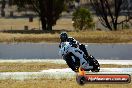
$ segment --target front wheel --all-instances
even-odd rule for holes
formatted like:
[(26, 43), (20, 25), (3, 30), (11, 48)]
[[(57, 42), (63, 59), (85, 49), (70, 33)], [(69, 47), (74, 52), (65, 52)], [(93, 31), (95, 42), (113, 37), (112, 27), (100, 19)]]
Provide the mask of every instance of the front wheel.
[(69, 55), (68, 54), (65, 58), (65, 60), (67, 64), (74, 72), (78, 72), (79, 67), (78, 63), (74, 62), (71, 56)]

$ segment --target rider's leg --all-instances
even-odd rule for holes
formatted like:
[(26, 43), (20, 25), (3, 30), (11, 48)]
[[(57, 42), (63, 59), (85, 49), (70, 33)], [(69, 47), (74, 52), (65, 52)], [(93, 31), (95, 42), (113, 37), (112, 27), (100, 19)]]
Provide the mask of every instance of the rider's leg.
[(94, 57), (88, 54), (88, 53), (84, 44), (80, 44), (79, 47), (79, 49), (83, 51), (86, 56), (87, 57), (89, 58), (87, 59), (94, 59)]
[(89, 63), (85, 60), (83, 56), (85, 54), (78, 48), (71, 48), (70, 51), (71, 52), (80, 59), (80, 64), (82, 68), (87, 69), (92, 69), (93, 67), (94, 66), (89, 66)]

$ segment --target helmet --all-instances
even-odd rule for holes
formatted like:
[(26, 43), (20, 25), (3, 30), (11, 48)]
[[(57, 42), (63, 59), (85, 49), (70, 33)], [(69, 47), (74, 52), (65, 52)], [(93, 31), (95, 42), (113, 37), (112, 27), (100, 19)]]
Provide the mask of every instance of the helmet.
[(60, 38), (61, 42), (66, 42), (66, 41), (68, 38), (68, 36), (66, 32), (62, 32), (60, 35)]

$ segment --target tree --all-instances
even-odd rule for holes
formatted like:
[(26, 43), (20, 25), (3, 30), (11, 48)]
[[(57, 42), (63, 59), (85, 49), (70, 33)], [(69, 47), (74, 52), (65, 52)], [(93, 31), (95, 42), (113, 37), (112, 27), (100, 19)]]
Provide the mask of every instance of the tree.
[(18, 6), (22, 8), (22, 7), (31, 6), (34, 12), (35, 11), (39, 17), (41, 21), (42, 26), (42, 30), (52, 30), (52, 25), (53, 27), (56, 23), (56, 22), (59, 18), (61, 13), (62, 13), (64, 6), (64, 1), (66, 0), (14, 0), (14, 1)]
[(91, 15), (90, 11), (84, 8), (80, 8), (76, 9), (77, 10), (73, 13), (73, 17), (72, 20), (74, 21), (73, 26), (76, 28), (74, 29), (85, 30), (91, 28), (93, 25), (93, 19)]
[[(96, 12), (97, 15), (99, 20), (103, 26), (107, 27), (109, 30), (115, 30), (119, 29), (117, 27), (117, 25), (123, 22), (127, 21), (127, 22), (131, 20), (132, 18), (130, 15), (129, 11), (130, 13), (130, 10), (128, 4), (129, 3), (123, 4), (127, 1), (125, 0), (90, 0), (92, 6)], [(127, 13), (125, 13), (126, 19), (125, 19), (121, 21), (119, 21), (119, 18), (123, 11), (123, 9), (121, 9), (125, 6), (126, 7), (124, 11), (127, 11)]]
[(1, 7), (1, 16), (4, 17), (5, 15), (5, 11), (4, 10), (6, 5), (6, 1), (4, 0), (2, 0), (1, 3), (2, 4)]

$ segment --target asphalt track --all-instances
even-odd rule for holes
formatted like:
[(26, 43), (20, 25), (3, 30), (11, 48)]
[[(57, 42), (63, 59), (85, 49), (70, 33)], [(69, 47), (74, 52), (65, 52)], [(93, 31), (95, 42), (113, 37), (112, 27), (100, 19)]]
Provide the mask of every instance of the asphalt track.
[[(1, 81), (3, 79), (14, 79), (18, 80), (33, 79), (39, 78), (52, 79), (65, 79), (63, 78), (67, 79), (74, 78), (76, 75), (75, 71), (74, 73), (70, 68), (66, 68), (62, 69), (54, 69), (42, 70), (38, 72), (2, 72), (0, 73), (0, 77)], [(100, 72), (95, 73), (91, 72), (86, 73), (88, 74), (128, 74), (132, 75), (132, 68), (102, 68), (101, 67)], [(102, 60), (98, 62), (101, 64), (104, 64), (102, 63), (107, 62), (107, 64), (112, 64), (110, 63), (117, 64), (121, 63), (126, 62), (123, 65), (125, 64), (126, 66), (128, 61), (129, 63), (127, 64), (132, 65), (132, 61), (130, 60), (122, 61), (124, 60), (119, 61), (121, 60), (117, 61), (113, 61), (109, 60), (109, 61)], [(61, 60), (62, 62), (59, 63), (63, 64), (65, 63)], [(56, 63), (56, 60), (52, 62), (52, 63)], [(49, 61), (44, 61), (47, 62)], [(28, 62), (30, 62), (29, 60)], [(123, 64), (119, 64), (121, 65)], [(35, 60), (34, 61), (35, 63)]]
[[(62, 58), (58, 55), (59, 49), (59, 43), (14, 43), (8, 44), (4, 43), (0, 43), (0, 60), (3, 59), (19, 59), (23, 58), (31, 60), (29, 59), (37, 59), (35, 58), (44, 59), (55, 59)], [(109, 60), (132, 60), (132, 52), (131, 54), (132, 48), (132, 44), (86, 44), (88, 43), (84, 44), (87, 45), (86, 48), (89, 53), (89, 54), (93, 55), (96, 59)]]

